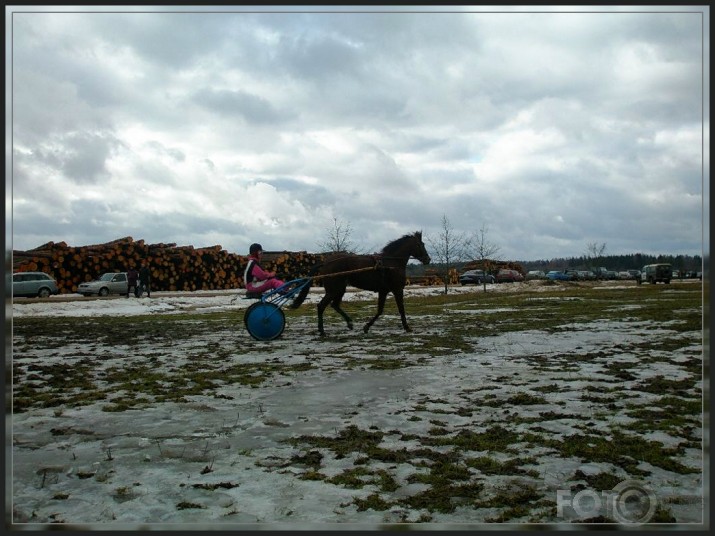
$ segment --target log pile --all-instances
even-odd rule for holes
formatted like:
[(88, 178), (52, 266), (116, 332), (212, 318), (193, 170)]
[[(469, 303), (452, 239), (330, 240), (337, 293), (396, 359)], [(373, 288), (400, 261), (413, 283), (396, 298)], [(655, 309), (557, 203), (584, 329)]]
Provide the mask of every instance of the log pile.
[(478, 260), (470, 262), (464, 266), (464, 271), (471, 270), (483, 270), (487, 273), (495, 275), (501, 269), (510, 269), (519, 271), (523, 276), (526, 272), (521, 264), (509, 261), (499, 261), (487, 259), (483, 260)]
[(408, 277), (407, 281), (407, 285), (430, 286), (443, 286), (443, 279), (436, 275), (424, 275), (422, 276), (414, 276)]
[[(76, 247), (69, 246), (64, 242), (49, 242), (31, 250), (23, 251), (13, 250), (13, 272), (38, 271), (47, 273), (56, 280), (61, 293), (75, 293), (80, 283), (94, 280), (107, 272), (123, 272), (133, 267), (138, 269), (144, 260), (148, 262), (152, 277), (152, 291), (182, 291), (236, 289), (244, 287), (243, 274), (247, 261), (247, 256), (229, 253), (219, 245), (197, 248), (169, 243), (147, 244), (142, 240), (135, 241), (130, 236), (106, 243)], [(278, 277), (287, 281), (308, 275), (311, 268), (323, 256), (301, 252), (265, 252), (262, 264), (266, 270), (275, 271)]]
[[(409, 277), (407, 283), (408, 285), (431, 286), (444, 286), (444, 272), (436, 269), (426, 269), (423, 276), (415, 276)], [(456, 268), (449, 268), (446, 275), (449, 285), (457, 284), (459, 280), (459, 273)]]

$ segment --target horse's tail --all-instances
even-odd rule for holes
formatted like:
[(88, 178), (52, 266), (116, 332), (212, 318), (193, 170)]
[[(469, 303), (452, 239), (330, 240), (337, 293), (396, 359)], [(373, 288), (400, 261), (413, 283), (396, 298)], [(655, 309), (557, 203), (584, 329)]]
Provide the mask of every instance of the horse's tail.
[(309, 280), (307, 284), (306, 283), (295, 298), (294, 298), (289, 307), (292, 309), (297, 309), (304, 301), (308, 294), (313, 283), (312, 277), (319, 269), (320, 265), (315, 265), (311, 270), (309, 274)]

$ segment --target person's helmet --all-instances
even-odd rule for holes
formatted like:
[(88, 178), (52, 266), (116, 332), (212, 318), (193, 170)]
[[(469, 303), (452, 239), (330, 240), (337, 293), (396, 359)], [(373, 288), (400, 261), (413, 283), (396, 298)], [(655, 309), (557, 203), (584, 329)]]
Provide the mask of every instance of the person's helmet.
[(261, 245), (257, 243), (253, 243), (250, 247), (249, 249), (249, 253), (252, 255), (255, 254), (260, 251), (263, 251), (263, 249)]

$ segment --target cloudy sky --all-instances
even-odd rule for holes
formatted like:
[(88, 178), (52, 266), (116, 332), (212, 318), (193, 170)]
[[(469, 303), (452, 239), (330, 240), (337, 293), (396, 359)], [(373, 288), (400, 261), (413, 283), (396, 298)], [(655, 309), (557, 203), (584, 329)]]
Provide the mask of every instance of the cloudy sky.
[(359, 251), (375, 251), (394, 238), (418, 230), (436, 239), (445, 215), (455, 232), (468, 235), (483, 228), (504, 259), (532, 260), (583, 255), (590, 243), (606, 244), (606, 254), (641, 253), (703, 254), (709, 208), (709, 7), (550, 8), (420, 7), (302, 8), (267, 13), (264, 8), (115, 7), (6, 9), (7, 79), (10, 88), (6, 128), (13, 151), (6, 166), (7, 239), (14, 250), (27, 250), (51, 241), (77, 246), (101, 243), (128, 236), (151, 243), (222, 247), (243, 255), (254, 240), (269, 250), (316, 251), (336, 219), (352, 228), (351, 240)]

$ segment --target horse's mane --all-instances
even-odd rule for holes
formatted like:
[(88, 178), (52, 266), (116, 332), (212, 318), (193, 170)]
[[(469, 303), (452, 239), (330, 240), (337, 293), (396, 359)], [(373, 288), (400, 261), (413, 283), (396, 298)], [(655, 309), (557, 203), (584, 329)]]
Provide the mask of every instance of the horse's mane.
[(382, 250), (382, 254), (387, 254), (392, 253), (400, 249), (404, 244), (406, 242), (410, 240), (414, 240), (415, 238), (420, 232), (416, 232), (414, 233), (405, 235), (388, 243)]

